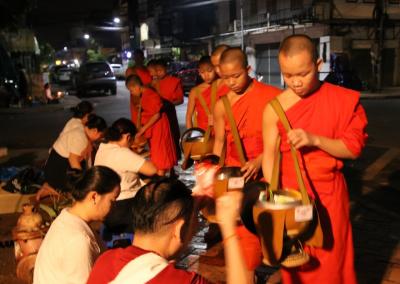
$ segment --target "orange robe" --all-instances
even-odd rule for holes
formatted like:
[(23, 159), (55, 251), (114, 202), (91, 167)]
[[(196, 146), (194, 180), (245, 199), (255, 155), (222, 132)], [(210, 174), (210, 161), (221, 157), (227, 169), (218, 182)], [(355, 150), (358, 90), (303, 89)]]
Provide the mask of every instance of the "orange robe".
[[(282, 91), (279, 89), (253, 80), (253, 84), (250, 90), (237, 100), (232, 107), (232, 111), (242, 143), (247, 160), (254, 159), (263, 153), (262, 126), (262, 117), (263, 111), (268, 102)], [(254, 270), (260, 265), (262, 260), (261, 245), (258, 237), (250, 232), (242, 225), (237, 228), (237, 232), (241, 246), (246, 265), (249, 270)], [(229, 122), (225, 117), (226, 149), (225, 166), (241, 166), (240, 163)], [(222, 90), (226, 90), (227, 86), (223, 86)]]
[(180, 130), (176, 112), (175, 106), (173, 102), (183, 100), (183, 90), (181, 84), (180, 79), (168, 75), (157, 82), (155, 87), (161, 97), (163, 98), (164, 102), (163, 110), (166, 114), (168, 118), (170, 130), (173, 138), (178, 159), (181, 157), (181, 152), (179, 144), (180, 138)]
[[(309, 193), (317, 202), (324, 238), (324, 249), (318, 248), (305, 247), (305, 251), (310, 254), (312, 261), (302, 267), (291, 269), (282, 269), (283, 283), (320, 283), (343, 284), (357, 283), (354, 269), (352, 232), (349, 213), (349, 199), (346, 182), (341, 171), (343, 165), (342, 161), (317, 148), (308, 147), (300, 149), (304, 159), (305, 171), (302, 164), (303, 172), (307, 173), (311, 180), (306, 182)], [(293, 128), (301, 128), (311, 133), (334, 139), (341, 139), (350, 151), (357, 155), (361, 152), (366, 140), (365, 128), (367, 124), (367, 119), (363, 108), (359, 103), (359, 96), (357, 92), (324, 82), (318, 91), (300, 101), (285, 112)], [(280, 121), (278, 127), (281, 136), (282, 166), (281, 182), (284, 188), (298, 188), (292, 160), (286, 134)]]
[(162, 79), (158, 81), (158, 88), (160, 96), (164, 99), (167, 100), (172, 103), (176, 101), (180, 101), (183, 100), (183, 91), (180, 79), (176, 77), (167, 75)]
[[(251, 160), (262, 154), (263, 150), (262, 129), (262, 116), (264, 108), (269, 101), (281, 92), (281, 90), (272, 86), (266, 85), (255, 80), (253, 80), (253, 85), (250, 90), (237, 100), (232, 107), (232, 111), (242, 143), (247, 160)], [(232, 166), (241, 166), (228, 119), (225, 117), (226, 147), (225, 165)]]
[[(160, 111), (160, 117), (144, 134), (149, 141), (150, 155), (151, 160), (159, 170), (170, 170), (177, 162), (177, 157), (172, 136), (169, 127), (168, 119), (165, 113), (161, 112), (162, 105), (162, 101), (159, 95), (151, 89), (147, 88), (142, 92), (142, 103), (141, 124), (145, 125), (152, 116)], [(134, 104), (131, 95), (130, 111), (131, 109), (131, 118), (134, 123), (137, 121), (138, 109)]]
[(125, 73), (126, 78), (127, 78), (131, 75), (135, 74), (140, 77), (141, 81), (142, 81), (143, 85), (148, 85), (152, 82), (152, 78), (149, 72), (146, 67), (138, 66), (132, 66), (128, 68), (127, 69)]
[(227, 94), (230, 90), (228, 86), (226, 84), (222, 83), (222, 84), (218, 86), (217, 93), (217, 97), (220, 98), (222, 96)]
[[(197, 97), (197, 96), (201, 96), (203, 97), (206, 104), (211, 113), (212, 116), (213, 112), (213, 108), (211, 106), (211, 98), (212, 86), (210, 86), (206, 88), (201, 92), (197, 92), (195, 89), (196, 93), (195, 106), (195, 110), (197, 114), (197, 127), (202, 128), (200, 129), (206, 130), (208, 126), (209, 120), (207, 113), (200, 102), (200, 101)], [(215, 95), (215, 103), (218, 99), (218, 90)]]

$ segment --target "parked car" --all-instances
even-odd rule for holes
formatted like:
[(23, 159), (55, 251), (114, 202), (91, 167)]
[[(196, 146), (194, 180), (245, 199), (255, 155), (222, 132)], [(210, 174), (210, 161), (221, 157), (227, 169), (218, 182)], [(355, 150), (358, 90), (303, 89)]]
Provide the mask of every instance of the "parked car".
[(198, 73), (197, 64), (196, 62), (191, 62), (186, 65), (179, 71), (175, 75), (180, 78), (185, 93), (187, 93), (192, 88), (201, 82), (201, 79)]
[(90, 92), (94, 91), (106, 93), (108, 92), (112, 95), (116, 95), (117, 89), (117, 81), (111, 66), (106, 62), (88, 62), (83, 64), (82, 64), (77, 75), (76, 80), (78, 95), (83, 96), (87, 95)]
[(50, 70), (50, 76), (51, 82), (55, 83), (66, 84), (72, 84), (74, 73), (74, 69), (65, 65), (56, 65), (58, 66), (53, 66)]
[(110, 66), (112, 67), (114, 74), (118, 79), (122, 79), (125, 78), (126, 66), (123, 65), (118, 63), (111, 63)]

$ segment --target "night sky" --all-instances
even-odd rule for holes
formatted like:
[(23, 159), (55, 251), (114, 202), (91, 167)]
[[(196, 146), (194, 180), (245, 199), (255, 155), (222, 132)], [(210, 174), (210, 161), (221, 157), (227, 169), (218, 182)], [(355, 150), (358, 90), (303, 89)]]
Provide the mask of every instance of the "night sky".
[[(115, 8), (118, 1), (114, 0), (37, 0), (37, 4), (31, 14), (30, 22), (38, 38), (39, 42), (48, 42), (58, 49), (71, 43), (70, 29), (77, 26), (84, 28), (93, 25), (105, 25), (107, 21), (111, 21), (114, 14), (116, 15), (117, 11)], [(104, 46), (109, 46), (118, 39), (117, 33), (103, 32), (93, 32), (89, 31), (98, 42)]]

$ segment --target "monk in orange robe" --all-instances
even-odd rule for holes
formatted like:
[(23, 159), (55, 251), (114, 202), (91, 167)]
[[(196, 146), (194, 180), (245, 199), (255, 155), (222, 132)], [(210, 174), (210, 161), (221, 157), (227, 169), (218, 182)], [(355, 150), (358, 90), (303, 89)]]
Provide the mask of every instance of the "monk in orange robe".
[(212, 64), (209, 56), (203, 56), (198, 63), (198, 70), (199, 74), (203, 81), (204, 82), (193, 88), (190, 92), (187, 106), (186, 119), (186, 128), (198, 127), (204, 130), (213, 125), (213, 119), (212, 115), (217, 98), (217, 86), (215, 85), (216, 73)]
[(280, 150), (282, 154), (281, 184), (283, 188), (298, 188), (293, 162), (290, 153), (289, 143), (293, 145), (300, 153), (303, 159), (302, 167), (303, 177), (307, 177), (306, 184), (309, 195), (316, 201), (322, 229), (324, 236), (324, 243), (322, 248), (303, 247), (312, 259), (306, 264), (296, 268), (281, 270), (283, 283), (321, 283), (346, 284), (357, 283), (354, 269), (352, 232), (349, 213), (349, 199), (346, 182), (341, 171), (343, 164), (342, 159), (354, 159), (359, 156), (365, 144), (366, 137), (365, 128), (367, 124), (366, 114), (359, 102), (359, 93), (327, 83), (321, 83), (318, 78), (318, 72), (322, 65), (322, 60), (318, 58), (316, 49), (311, 39), (304, 35), (295, 35), (287, 38), (282, 42), (279, 53), (279, 62), (287, 89), (277, 97), (284, 110), (293, 130), (286, 133), (276, 114), (270, 105), (265, 108), (263, 122), (263, 139), (264, 143), (263, 170), (266, 181), (271, 179), (275, 148), (278, 134), (281, 138)]
[(131, 100), (131, 118), (134, 123), (136, 123), (138, 118), (139, 104), (141, 104), (141, 127), (138, 125), (138, 132), (135, 137), (136, 139), (142, 136), (146, 137), (149, 141), (150, 155), (151, 160), (156, 166), (158, 171), (158, 175), (164, 176), (166, 172), (172, 169), (177, 162), (177, 157), (171, 133), (169, 129), (168, 120), (166, 114), (161, 111), (162, 103), (160, 96), (152, 89), (144, 86), (140, 78), (136, 75), (132, 75), (127, 78), (126, 85), (132, 97), (137, 98)]
[[(222, 53), (221, 60), (219, 65), (221, 77), (226, 85), (230, 90), (226, 95), (231, 106), (234, 118), (244, 150), (244, 154), (247, 161), (244, 166), (240, 162), (237, 151), (235, 146), (231, 129), (223, 103), (221, 99), (217, 101), (214, 111), (215, 142), (213, 152), (217, 155), (221, 157), (224, 143), (226, 143), (226, 147), (225, 166), (240, 166), (244, 177), (247, 181), (257, 177), (260, 173), (263, 149), (262, 140), (262, 115), (265, 105), (274, 97), (282, 91), (277, 88), (266, 85), (250, 78), (248, 74), (249, 68), (246, 56), (240, 48), (229, 48)], [(249, 273), (249, 282), (253, 277), (254, 271), (257, 266), (261, 264), (261, 249), (259, 238), (255, 235), (249, 232), (244, 226), (239, 226), (238, 233)]]
[(125, 73), (125, 78), (128, 78), (129, 76), (134, 74), (139, 76), (141, 78), (142, 82), (145, 86), (150, 84), (152, 80), (149, 72), (145, 66), (143, 65), (144, 61), (144, 55), (142, 50), (138, 49), (134, 51), (134, 57), (135, 65), (128, 67)]
[(228, 45), (222, 44), (217, 46), (216, 46), (210, 57), (211, 61), (211, 62), (218, 77), (216, 80), (217, 90), (217, 96), (218, 98), (222, 96), (227, 94), (230, 90), (226, 85), (222, 79), (221, 80), (220, 68), (219, 68), (221, 56), (224, 51), (230, 48)]
[(181, 152), (179, 144), (180, 136), (180, 131), (175, 106), (183, 103), (183, 91), (180, 79), (176, 77), (167, 74), (167, 69), (165, 64), (162, 60), (158, 60), (155, 65), (156, 75), (156, 79), (153, 83), (153, 86), (157, 91), (163, 100), (164, 105), (163, 110), (166, 114), (168, 118), (171, 132), (173, 137), (176, 149), (176, 154), (177, 152), (179, 160), (181, 156)]

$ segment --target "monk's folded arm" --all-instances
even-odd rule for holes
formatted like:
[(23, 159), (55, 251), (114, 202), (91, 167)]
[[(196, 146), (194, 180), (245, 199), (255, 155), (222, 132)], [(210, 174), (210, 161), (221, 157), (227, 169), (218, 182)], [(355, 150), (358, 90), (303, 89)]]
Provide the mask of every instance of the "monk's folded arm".
[(225, 139), (225, 128), (224, 111), (224, 107), (222, 101), (223, 100), (218, 100), (214, 108), (214, 116), (213, 118), (214, 122), (215, 140), (213, 150), (213, 154), (218, 155), (216, 156), (221, 156)]
[(333, 139), (326, 137), (322, 136), (314, 135), (314, 146), (315, 146), (333, 156), (337, 158), (344, 159), (356, 159), (358, 156), (348, 149), (344, 142), (340, 139)]

